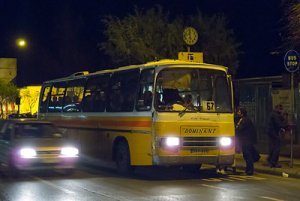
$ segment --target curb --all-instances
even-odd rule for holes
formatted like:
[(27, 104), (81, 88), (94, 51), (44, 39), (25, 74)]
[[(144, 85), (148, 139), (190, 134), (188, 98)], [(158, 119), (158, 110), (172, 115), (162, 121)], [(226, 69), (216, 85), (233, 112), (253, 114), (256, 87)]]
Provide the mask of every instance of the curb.
[[(260, 163), (258, 164), (254, 164), (254, 172), (263, 173), (277, 176), (295, 178), (300, 178), (300, 167), (286, 168), (271, 168), (268, 166)], [(240, 170), (245, 171), (245, 165), (243, 165), (241, 164), (245, 162), (237, 160), (236, 163), (236, 168)]]

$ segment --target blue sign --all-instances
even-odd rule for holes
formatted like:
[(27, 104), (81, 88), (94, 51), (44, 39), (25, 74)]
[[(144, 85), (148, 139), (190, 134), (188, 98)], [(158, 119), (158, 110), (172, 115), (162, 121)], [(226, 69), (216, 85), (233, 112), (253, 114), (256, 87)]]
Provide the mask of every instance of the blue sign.
[(289, 50), (285, 55), (284, 60), (284, 64), (288, 72), (292, 72), (290, 73), (296, 72), (299, 68), (300, 62), (300, 58), (298, 52), (294, 50)]

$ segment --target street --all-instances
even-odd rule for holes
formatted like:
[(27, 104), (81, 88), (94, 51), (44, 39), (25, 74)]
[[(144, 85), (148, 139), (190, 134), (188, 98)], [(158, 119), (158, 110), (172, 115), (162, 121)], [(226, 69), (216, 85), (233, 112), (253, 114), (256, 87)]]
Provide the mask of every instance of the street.
[(300, 200), (299, 189), (300, 191), (300, 180), (295, 179), (256, 173), (254, 176), (246, 176), (240, 172), (233, 174), (229, 172), (225, 174), (217, 174), (213, 169), (206, 167), (199, 173), (187, 173), (181, 170), (173, 168), (138, 168), (135, 175), (131, 177), (124, 177), (114, 173), (112, 169), (104, 169), (92, 167), (80, 167), (72, 176), (65, 176), (50, 172), (46, 174), (44, 173), (24, 174), (20, 178), (16, 179), (1, 177), (0, 190), (0, 200), (6, 201), (10, 200), (15, 201), (20, 201), (29, 200), (34, 201), (53, 200), (57, 201), (64, 200), (101, 200), (105, 201), (132, 200), (136, 201), (141, 200), (145, 201), (149, 200), (184, 200), (188, 201), (197, 200), (250, 200), (271, 200), (275, 201), (288, 200)]

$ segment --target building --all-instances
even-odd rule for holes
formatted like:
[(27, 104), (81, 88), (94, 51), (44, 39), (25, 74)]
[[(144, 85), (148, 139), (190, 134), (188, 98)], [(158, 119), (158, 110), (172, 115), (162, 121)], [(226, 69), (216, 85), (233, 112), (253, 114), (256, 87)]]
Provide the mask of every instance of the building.
[[(249, 116), (253, 121), (257, 128), (258, 146), (261, 152), (266, 153), (268, 152), (268, 142), (267, 129), (269, 116), (273, 108), (277, 104), (282, 104), (285, 112), (287, 113), (290, 124), (294, 112), (296, 126), (292, 134), (290, 132), (286, 132), (283, 138), (282, 150), (282, 154), (286, 155), (290, 155), (291, 151), (291, 139), (293, 143), (293, 154), (300, 157), (300, 150), (299, 135), (300, 127), (299, 122), (300, 106), (300, 93), (299, 91), (300, 87), (299, 83), (295, 78), (294, 83), (294, 89), (292, 94), (290, 82), (290, 76), (288, 73), (287, 75), (266, 77), (239, 79), (234, 81), (235, 89), (235, 106), (242, 106), (246, 108)], [(294, 92), (294, 110), (292, 107), (292, 98)]]

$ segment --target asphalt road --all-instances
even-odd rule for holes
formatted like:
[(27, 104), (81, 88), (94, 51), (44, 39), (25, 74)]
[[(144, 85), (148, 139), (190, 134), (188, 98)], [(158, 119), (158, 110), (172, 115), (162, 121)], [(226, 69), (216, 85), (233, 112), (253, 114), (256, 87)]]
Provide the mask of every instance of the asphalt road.
[(300, 200), (300, 180), (264, 174), (256, 174), (253, 176), (247, 176), (241, 173), (233, 174), (229, 172), (226, 174), (217, 174), (214, 169), (207, 167), (199, 173), (189, 173), (173, 168), (138, 168), (134, 176), (130, 177), (121, 176), (108, 169), (101, 169), (93, 167), (81, 167), (72, 176), (65, 176), (50, 172), (40, 172), (32, 174), (25, 174), (17, 179), (1, 177), (0, 182), (0, 200), (5, 201), (9, 200), (14, 201), (44, 201), (52, 200), (57, 201), (88, 200), (95, 201), (99, 200), (108, 201), (117, 201), (121, 200), (130, 201), (192, 201), (207, 200), (211, 201), (220, 200), (224, 201), (247, 200), (277, 201), (286, 200)]

